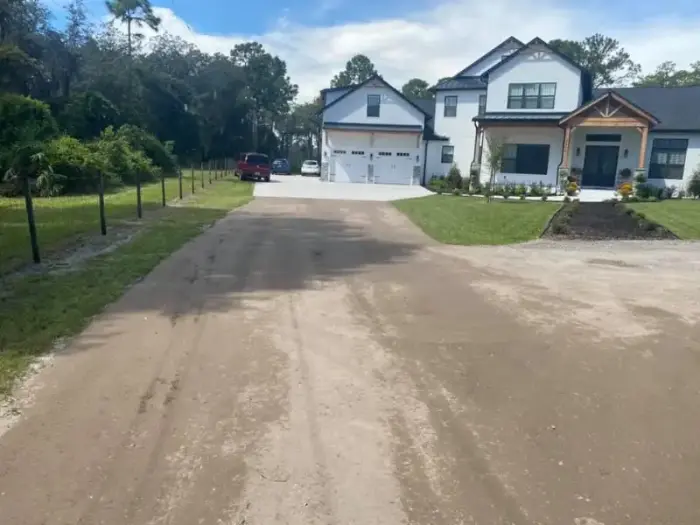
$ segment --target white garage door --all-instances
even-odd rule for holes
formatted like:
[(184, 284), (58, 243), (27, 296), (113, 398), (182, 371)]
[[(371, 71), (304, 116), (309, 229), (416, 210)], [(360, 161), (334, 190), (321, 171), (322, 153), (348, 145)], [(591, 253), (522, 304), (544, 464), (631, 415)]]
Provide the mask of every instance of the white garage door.
[(398, 184), (411, 185), (413, 177), (413, 169), (416, 164), (417, 150), (387, 150), (379, 150), (374, 153), (374, 166), (375, 182), (379, 184)]
[(368, 170), (368, 152), (365, 150), (333, 150), (332, 155), (335, 171), (335, 176), (334, 180), (337, 182), (352, 182), (357, 183), (366, 182)]

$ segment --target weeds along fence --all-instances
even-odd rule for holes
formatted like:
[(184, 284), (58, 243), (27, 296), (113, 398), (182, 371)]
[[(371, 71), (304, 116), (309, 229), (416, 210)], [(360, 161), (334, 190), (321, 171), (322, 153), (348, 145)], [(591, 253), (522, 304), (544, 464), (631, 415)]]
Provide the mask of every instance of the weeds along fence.
[(107, 235), (111, 228), (141, 220), (146, 214), (155, 212), (171, 202), (189, 198), (216, 180), (233, 175), (235, 168), (234, 159), (216, 159), (180, 169), (177, 175), (163, 175), (159, 181), (120, 188), (115, 191), (105, 190), (104, 179), (100, 176), (97, 194), (40, 198), (33, 195), (31, 182), (27, 177), (23, 180), (21, 197), (0, 198), (0, 275), (32, 262), (40, 264), (43, 254), (67, 248), (82, 237), (94, 235)]

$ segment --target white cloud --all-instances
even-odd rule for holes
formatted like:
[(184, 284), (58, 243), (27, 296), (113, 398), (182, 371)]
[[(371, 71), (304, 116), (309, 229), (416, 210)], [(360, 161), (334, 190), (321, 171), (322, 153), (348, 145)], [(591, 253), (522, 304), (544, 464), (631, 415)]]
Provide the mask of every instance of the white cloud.
[(525, 41), (537, 36), (547, 40), (553, 38), (580, 38), (598, 32), (618, 39), (645, 71), (651, 71), (663, 60), (673, 60), (683, 67), (700, 58), (700, 18), (692, 18), (680, 13), (633, 21), (629, 16), (624, 24), (620, 22), (623, 17), (567, 6), (559, 0), (445, 0), (426, 10), (407, 14), (404, 18), (369, 20), (365, 22), (324, 26), (294, 23), (287, 15), (269, 32), (256, 36), (200, 34), (168, 8), (155, 8), (162, 21), (162, 29), (198, 45), (203, 51), (227, 53), (236, 43), (255, 39), (286, 61), (292, 81), (299, 85), (299, 100), (305, 101), (315, 97), (354, 54), (364, 53), (374, 62), (378, 71), (390, 82), (399, 88), (408, 78), (421, 77), (432, 83), (441, 77), (454, 74), (510, 35)]

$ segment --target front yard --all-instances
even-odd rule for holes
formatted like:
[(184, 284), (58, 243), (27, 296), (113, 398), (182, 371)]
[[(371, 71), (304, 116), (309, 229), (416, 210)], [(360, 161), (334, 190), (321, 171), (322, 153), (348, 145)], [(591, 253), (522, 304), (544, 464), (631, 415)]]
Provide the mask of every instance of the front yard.
[(696, 200), (678, 200), (674, 199), (657, 202), (626, 203), (626, 205), (632, 208), (638, 213), (643, 213), (648, 219), (664, 226), (682, 239), (689, 240), (696, 240), (700, 239), (700, 201)]
[(474, 245), (493, 245), (517, 243), (532, 240), (538, 238), (547, 222), (559, 207), (559, 203), (535, 201), (505, 200), (498, 199), (488, 203), (484, 198), (460, 197), (445, 195), (437, 195), (426, 197), (398, 201), (393, 204), (405, 214), (427, 234), (438, 241), (449, 244)]

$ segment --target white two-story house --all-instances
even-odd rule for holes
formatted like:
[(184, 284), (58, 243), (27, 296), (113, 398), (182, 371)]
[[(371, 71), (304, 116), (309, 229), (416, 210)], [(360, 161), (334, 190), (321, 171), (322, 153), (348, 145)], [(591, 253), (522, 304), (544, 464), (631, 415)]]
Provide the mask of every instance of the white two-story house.
[(674, 88), (631, 88), (592, 90), (589, 73), (538, 38), (526, 44), (511, 37), (453, 76), (434, 87), (435, 100), (409, 100), (379, 76), (358, 85), (323, 91), (322, 176), (327, 181), (367, 183), (424, 184), (433, 177), (443, 177), (455, 163), (466, 177), (472, 169), (477, 170), (483, 183), (490, 179), (489, 145), (498, 146), (502, 154), (501, 168), (494, 174), (496, 183), (556, 185), (560, 170), (576, 171), (583, 188), (614, 188), (621, 173), (644, 172), (654, 184), (683, 188), (700, 162), (700, 87)]

